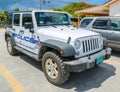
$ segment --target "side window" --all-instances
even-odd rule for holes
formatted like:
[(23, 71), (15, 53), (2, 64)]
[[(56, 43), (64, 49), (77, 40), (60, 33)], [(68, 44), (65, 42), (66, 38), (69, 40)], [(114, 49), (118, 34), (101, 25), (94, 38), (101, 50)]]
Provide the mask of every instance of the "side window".
[(119, 31), (120, 31), (120, 20), (116, 20), (112, 19), (110, 22), (110, 30)]
[(14, 14), (14, 19), (13, 24), (16, 26), (20, 26), (20, 14)]
[(94, 22), (92, 27), (96, 29), (102, 29), (107, 30), (107, 28), (108, 20), (99, 20), (101, 19), (97, 20), (99, 19), (95, 20), (95, 22)]
[(32, 16), (31, 14), (23, 14), (22, 21), (22, 25), (24, 28), (24, 24), (27, 22), (32, 23), (33, 25)]
[(86, 27), (90, 24), (93, 19), (85, 19), (81, 22), (80, 27)]

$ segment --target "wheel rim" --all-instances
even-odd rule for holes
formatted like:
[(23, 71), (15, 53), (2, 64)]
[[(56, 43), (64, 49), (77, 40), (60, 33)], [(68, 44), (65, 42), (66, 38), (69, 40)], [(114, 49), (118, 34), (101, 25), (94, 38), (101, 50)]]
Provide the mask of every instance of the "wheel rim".
[(48, 58), (46, 61), (45, 67), (46, 69), (46, 71), (49, 77), (53, 79), (56, 79), (58, 75), (58, 68), (57, 64), (52, 58)]
[(11, 43), (9, 39), (8, 41), (8, 45), (7, 43), (8, 50), (11, 54), (12, 48)]

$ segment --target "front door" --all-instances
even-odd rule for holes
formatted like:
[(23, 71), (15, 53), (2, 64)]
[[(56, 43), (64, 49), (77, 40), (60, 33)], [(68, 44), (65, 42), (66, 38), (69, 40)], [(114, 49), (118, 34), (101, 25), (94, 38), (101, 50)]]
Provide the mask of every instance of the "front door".
[(31, 29), (25, 28), (25, 23), (32, 23), (33, 24), (32, 14), (28, 13), (24, 13), (26, 14), (22, 14), (22, 27), (21, 31), (22, 37), (21, 42), (21, 46), (27, 50), (34, 53), (37, 53), (37, 47), (36, 49), (37, 45), (37, 39), (34, 32), (29, 31), (31, 30), (34, 31), (34, 27)]

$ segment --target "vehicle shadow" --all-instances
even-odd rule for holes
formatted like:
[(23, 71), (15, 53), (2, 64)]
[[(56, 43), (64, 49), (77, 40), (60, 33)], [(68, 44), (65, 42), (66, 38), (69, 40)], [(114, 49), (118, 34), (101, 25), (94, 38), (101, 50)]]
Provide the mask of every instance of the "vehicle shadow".
[(25, 61), (26, 62), (38, 69), (42, 71), (42, 62), (39, 62), (26, 55), (22, 53), (19, 53), (19, 57)]
[(113, 50), (112, 52), (112, 56), (116, 56), (116, 57), (120, 58), (120, 51), (117, 51)]
[[(71, 73), (70, 78), (65, 84), (63, 84), (60, 86), (58, 87), (65, 89), (73, 89), (74, 87), (74, 91), (77, 92), (84, 92), (89, 90), (93, 88), (99, 88), (103, 82), (107, 80), (109, 78), (115, 75), (116, 68), (112, 65), (105, 63), (100, 64), (99, 66), (97, 66), (94, 68), (78, 73)], [(26, 62), (30, 64), (41, 71), (42, 71), (42, 69), (41, 62), (38, 62), (27, 56), (23, 54), (21, 54), (20, 57), (22, 59)]]
[(89, 90), (93, 88), (99, 88), (103, 82), (107, 80), (109, 78), (115, 75), (116, 68), (112, 65), (105, 63), (103, 63), (98, 66), (96, 66), (96, 67), (89, 70), (84, 71), (79, 73), (71, 73), (70, 79), (67, 83), (62, 85), (63, 86), (59, 86), (62, 88), (67, 89), (75, 88), (74, 91), (79, 92), (84, 92)]

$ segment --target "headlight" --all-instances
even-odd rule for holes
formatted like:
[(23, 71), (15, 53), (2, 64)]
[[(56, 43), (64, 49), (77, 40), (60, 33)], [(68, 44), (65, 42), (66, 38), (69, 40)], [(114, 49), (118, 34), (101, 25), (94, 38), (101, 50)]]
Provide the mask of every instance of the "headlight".
[(100, 40), (99, 43), (103, 43), (103, 38), (101, 34), (99, 37)]
[(76, 40), (74, 44), (76, 49), (79, 49), (81, 46), (81, 44), (79, 40)]
[(106, 38), (103, 38), (103, 44), (105, 48), (108, 44), (108, 42)]

